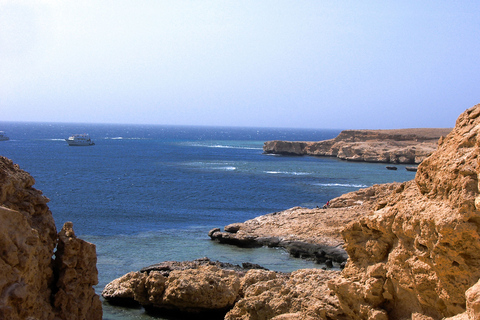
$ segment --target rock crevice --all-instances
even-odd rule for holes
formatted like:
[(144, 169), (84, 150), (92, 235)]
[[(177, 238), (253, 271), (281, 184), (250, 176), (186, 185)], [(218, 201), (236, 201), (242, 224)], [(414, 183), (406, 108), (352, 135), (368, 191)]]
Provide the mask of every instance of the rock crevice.
[(101, 319), (102, 315), (101, 303), (93, 288), (97, 283), (96, 255), (95, 246), (75, 237), (71, 223), (66, 223), (58, 236), (52, 215), (47, 205), (48, 199), (39, 191), (33, 188), (35, 181), (29, 174), (22, 170), (9, 159), (0, 156), (0, 315), (0, 319), (69, 319)]

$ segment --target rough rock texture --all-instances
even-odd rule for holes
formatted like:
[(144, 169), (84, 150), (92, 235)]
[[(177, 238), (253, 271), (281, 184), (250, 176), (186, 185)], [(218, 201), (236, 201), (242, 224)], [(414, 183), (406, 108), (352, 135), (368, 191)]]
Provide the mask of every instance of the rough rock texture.
[(339, 308), (338, 301), (325, 283), (339, 275), (339, 271), (326, 271), (319, 269), (304, 269), (293, 272), (289, 277), (278, 276), (274, 273), (270, 272), (251, 270), (242, 280), (243, 296), (227, 314), (225, 320), (235, 320), (292, 319), (345, 319), (343, 313)]
[(113, 281), (106, 286), (102, 294), (106, 300), (112, 303), (127, 306), (136, 303), (143, 305), (148, 310), (161, 315), (176, 310), (180, 312), (189, 312), (195, 318), (201, 317), (206, 312), (211, 312), (208, 318), (243, 319), (269, 319), (282, 315), (283, 319), (342, 319), (342, 313), (339, 309), (339, 303), (326, 284), (328, 280), (338, 276), (340, 271), (327, 271), (319, 269), (299, 270), (291, 274), (279, 273), (263, 269), (248, 269), (212, 261), (205, 258), (194, 261), (180, 262), (166, 262), (145, 268), (138, 272), (131, 272)]
[[(96, 283), (96, 262), (95, 249), (91, 247), (88, 255), (82, 257), (81, 252), (69, 250), (60, 250), (57, 255), (62, 257), (56, 262), (63, 261), (63, 265), (59, 270), (54, 264), (52, 257), (57, 244), (57, 234), (55, 224), (51, 213), (47, 205), (48, 199), (39, 191), (33, 188), (35, 181), (28, 173), (22, 170), (9, 159), (0, 156), (0, 303), (0, 319), (86, 319), (83, 315), (88, 314), (88, 319), (101, 319), (102, 313), (98, 298), (93, 291), (92, 285)], [(71, 286), (71, 275), (79, 275), (88, 273), (88, 280), (75, 278), (76, 283), (84, 283), (83, 287)], [(85, 260), (81, 263), (83, 267), (69, 263), (73, 259), (81, 261), (85, 259), (90, 263), (87, 268)], [(68, 312), (61, 306), (68, 298), (69, 304)], [(83, 240), (75, 239), (77, 244), (83, 247)], [(85, 286), (91, 287), (88, 295)], [(62, 288), (66, 288), (65, 294), (61, 294)], [(58, 280), (56, 275), (62, 275)]]
[(299, 155), (324, 156), (337, 157), (344, 160), (357, 161), (394, 163), (411, 164), (419, 163), (429, 155), (436, 149), (439, 138), (448, 134), (451, 129), (399, 129), (395, 130), (346, 130), (341, 132), (336, 138), (328, 140), (316, 142), (272, 141), (266, 141), (263, 148), (265, 153), (270, 154)]
[[(203, 258), (198, 260), (181, 262), (169, 261), (147, 267), (137, 272), (131, 272), (109, 283), (103, 291), (102, 296), (112, 304), (123, 305), (131, 305), (137, 303), (150, 310), (175, 310), (179, 312), (185, 312), (201, 314), (207, 312), (218, 312), (223, 314), (232, 307), (239, 297), (241, 290), (241, 284), (240, 279), (252, 268), (257, 268), (257, 266), (247, 264), (246, 267), (212, 261), (207, 258)], [(259, 271), (270, 272), (263, 269), (254, 269)]]
[(98, 272), (96, 266), (97, 258), (95, 245), (82, 240), (76, 237), (73, 230), (73, 224), (67, 221), (59, 233), (55, 262), (55, 272), (57, 273), (56, 292), (54, 298), (54, 307), (57, 314), (63, 315), (63, 319), (100, 319), (102, 307), (99, 296), (95, 294), (93, 286), (98, 284)]
[[(465, 311), (467, 300), (464, 293), (480, 279), (480, 209), (478, 177), (479, 172), (478, 161), (480, 141), (480, 104), (461, 114), (451, 133), (441, 140), (437, 151), (420, 164), (415, 180), (403, 184), (372, 212), (349, 225), (343, 232), (349, 259), (341, 277), (331, 281), (330, 286), (339, 299), (343, 311), (352, 319), (440, 319), (453, 316)], [(476, 308), (476, 288), (466, 294), (470, 302), (470, 312)]]
[(219, 228), (212, 229), (209, 233), (210, 238), (221, 243), (237, 245), (243, 247), (256, 247), (261, 246), (282, 247), (288, 250), (293, 256), (313, 259), (320, 263), (330, 261), (340, 263), (344, 262), (348, 257), (343, 248), (344, 242), (340, 231), (349, 223), (357, 219), (371, 210), (377, 205), (382, 205), (384, 197), (398, 187), (400, 183), (377, 185), (346, 194), (331, 200), (329, 209), (310, 209), (298, 207), (257, 217), (242, 223), (236, 223), (226, 226), (223, 233)]
[(445, 320), (473, 320), (480, 319), (480, 281), (466, 291), (466, 305), (467, 309), (465, 312), (449, 318), (445, 318)]

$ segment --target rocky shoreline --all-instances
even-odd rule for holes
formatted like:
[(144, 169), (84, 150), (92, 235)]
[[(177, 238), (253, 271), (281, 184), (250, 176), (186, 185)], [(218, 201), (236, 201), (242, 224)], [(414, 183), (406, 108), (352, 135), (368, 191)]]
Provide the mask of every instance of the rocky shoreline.
[(241, 247), (259, 247), (263, 246), (284, 248), (294, 257), (313, 260), (329, 267), (336, 266), (342, 268), (349, 257), (343, 248), (344, 244), (341, 233), (344, 226), (366, 214), (376, 206), (387, 194), (400, 187), (401, 183), (390, 183), (392, 184), (377, 185), (346, 194), (331, 200), (328, 209), (318, 208), (313, 209), (296, 207), (280, 212), (271, 213), (240, 223), (236, 223), (225, 226), (223, 233), (220, 228), (213, 228), (208, 234), (211, 239), (220, 243), (234, 245)]
[(431, 154), (437, 148), (438, 140), (442, 137), (446, 136), (451, 130), (451, 128), (426, 128), (424, 129), (406, 129), (384, 130), (344, 130), (337, 137), (333, 139), (316, 142), (294, 141), (283, 141), (277, 140), (265, 142), (263, 149), (265, 154), (322, 156), (335, 157), (344, 160), (353, 161), (374, 162), (403, 164), (418, 164)]
[[(479, 185), (480, 123), (480, 104), (469, 109), (458, 118), (455, 128), (445, 138), (440, 138), (438, 148), (419, 165), (415, 180), (408, 182), (374, 186), (333, 199), (328, 209), (307, 209), (298, 207), (227, 226), (222, 232), (219, 228), (212, 229), (209, 234), (214, 241), (250, 247), (263, 245), (288, 247), (293, 244), (322, 245), (314, 248), (312, 257), (326, 256), (325, 248), (343, 248), (349, 257), (343, 271), (316, 269), (305, 269), (286, 274), (260, 269), (244, 271), (224, 270), (215, 266), (201, 266), (197, 268), (170, 272), (167, 278), (156, 271), (139, 271), (116, 280), (119, 292), (124, 292), (124, 287), (132, 287), (129, 294), (139, 296), (146, 308), (169, 305), (181, 312), (188, 311), (192, 304), (197, 303), (203, 308), (225, 312), (224, 319), (258, 319), (291, 320), (296, 319), (403, 320), (480, 319), (480, 231), (480, 189)], [(204, 300), (216, 301), (218, 292), (229, 297), (225, 303), (207, 306)], [(292, 254), (308, 255), (302, 251), (293, 250)]]
[[(404, 320), (472, 320), (480, 317), (480, 103), (460, 115), (453, 130), (445, 137), (440, 139), (437, 149), (419, 165), (415, 179), (407, 182), (378, 185), (347, 194), (332, 200), (329, 209), (309, 209), (297, 207), (228, 226), (222, 231), (214, 229), (209, 233), (213, 240), (244, 246), (271, 245), (282, 246), (301, 257), (308, 256), (297, 248), (299, 243), (313, 249), (310, 258), (334, 261), (334, 257), (327, 256), (326, 248), (342, 248), (349, 257), (343, 270), (306, 269), (283, 273), (267, 270), (260, 266), (247, 264), (240, 266), (211, 261), (206, 258), (185, 262), (165, 262), (130, 272), (108, 284), (102, 294), (108, 302), (125, 306), (143, 306), (147, 312), (179, 317), (183, 319), (272, 320)], [(0, 160), (0, 241), (3, 249), (0, 254), (0, 319), (101, 319), (101, 301), (92, 288), (97, 282), (95, 246), (75, 237), (71, 223), (66, 223), (58, 234), (51, 213), (41, 192), (33, 188), (34, 179), (3, 156)]]
[(326, 282), (339, 276), (339, 271), (327, 271), (319, 269), (301, 270), (290, 273), (275, 272), (248, 263), (241, 266), (212, 261), (207, 258), (192, 261), (180, 262), (170, 261), (151, 266), (136, 272), (131, 272), (113, 281), (106, 286), (102, 294), (108, 302), (123, 306), (134, 306), (141, 305), (149, 314), (165, 316), (173, 315), (177, 318), (185, 319), (269, 319), (280, 313), (297, 310), (308, 309), (316, 310), (321, 307), (322, 313), (332, 319), (341, 319), (338, 302), (334, 297), (320, 302), (315, 296), (327, 297), (331, 294)]

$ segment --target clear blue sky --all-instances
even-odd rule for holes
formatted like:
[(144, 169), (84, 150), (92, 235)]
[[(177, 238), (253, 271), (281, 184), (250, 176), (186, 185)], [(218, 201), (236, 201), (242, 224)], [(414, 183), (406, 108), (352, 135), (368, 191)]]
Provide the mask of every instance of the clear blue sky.
[(127, 123), (279, 127), (332, 128), (363, 128), (452, 127), (459, 114), (480, 101), (480, 1), (385, 1), (280, 1), (226, 1), (162, 1), (84, 0), (80, 1), (30, 0), (0, 0), (0, 121)]

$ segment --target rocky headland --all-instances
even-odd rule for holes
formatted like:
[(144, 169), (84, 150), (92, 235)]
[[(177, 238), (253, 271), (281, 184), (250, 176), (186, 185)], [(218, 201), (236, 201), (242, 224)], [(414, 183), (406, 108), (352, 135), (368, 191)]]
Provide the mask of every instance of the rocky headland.
[(227, 296), (218, 304), (212, 304), (214, 309), (226, 312), (224, 319), (272, 319), (276, 320), (297, 319), (338, 319), (401, 320), (480, 319), (480, 193), (479, 189), (480, 121), (480, 104), (461, 114), (453, 130), (439, 141), (438, 148), (419, 165), (415, 179), (407, 182), (372, 187), (334, 199), (329, 209), (314, 209), (296, 208), (227, 226), (223, 232), (216, 228), (209, 233), (217, 241), (244, 246), (273, 245), (296, 243), (318, 244), (338, 248), (342, 246), (348, 256), (347, 263), (342, 271), (316, 269), (306, 269), (284, 274), (262, 269), (239, 270), (225, 270), (216, 265), (201, 265), (194, 269), (176, 270), (164, 275), (161, 269), (147, 268), (116, 280), (106, 287), (103, 296), (123, 294), (140, 297), (137, 301), (148, 306), (177, 306), (184, 311), (196, 304), (207, 309), (206, 300), (216, 300), (217, 294)]
[(348, 256), (343, 247), (344, 243), (341, 232), (345, 225), (358, 219), (374, 208), (374, 206), (386, 196), (401, 185), (400, 183), (390, 183), (392, 184), (375, 185), (371, 187), (348, 193), (337, 198), (331, 200), (328, 209), (318, 208), (311, 209), (299, 207), (295, 207), (284, 211), (267, 214), (241, 223), (236, 223), (225, 226), (223, 231), (219, 228), (212, 229), (209, 233), (210, 238), (221, 243), (235, 245), (241, 247), (259, 247), (264, 246), (285, 248), (292, 256), (314, 260), (319, 263), (324, 263), (328, 266), (338, 265), (342, 266), (347, 260)]
[(102, 308), (99, 296), (95, 294), (93, 286), (97, 284), (96, 251), (95, 246), (76, 237), (71, 222), (65, 223), (62, 230), (58, 233), (50, 210), (47, 205), (48, 199), (41, 192), (32, 187), (35, 182), (34, 178), (4, 157), (0, 157), (0, 304), (0, 319), (18, 320), (31, 319), (64, 319), (73, 320), (102, 318)]
[(281, 141), (277, 140), (265, 142), (263, 149), (265, 154), (322, 156), (335, 157), (343, 160), (356, 161), (407, 164), (418, 164), (431, 154), (437, 147), (438, 141), (441, 137), (446, 136), (451, 130), (451, 128), (425, 128), (423, 129), (368, 130), (344, 130), (337, 137), (333, 139), (315, 142), (295, 141)]

